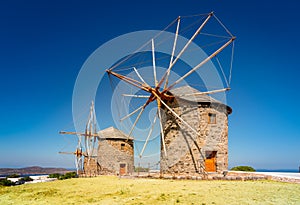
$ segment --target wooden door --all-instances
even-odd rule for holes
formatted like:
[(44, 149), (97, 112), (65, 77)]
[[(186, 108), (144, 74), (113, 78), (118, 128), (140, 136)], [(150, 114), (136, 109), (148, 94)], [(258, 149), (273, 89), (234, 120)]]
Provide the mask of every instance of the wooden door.
[(126, 164), (125, 163), (121, 163), (120, 166), (120, 173), (119, 171), (120, 175), (122, 175), (126, 174)]
[(216, 169), (216, 153), (218, 152), (214, 151), (208, 151), (207, 153), (206, 151), (205, 167), (206, 171), (209, 172), (214, 172), (218, 171)]
[(205, 167), (207, 172), (216, 172), (215, 158), (211, 158), (213, 159), (206, 159), (205, 162)]

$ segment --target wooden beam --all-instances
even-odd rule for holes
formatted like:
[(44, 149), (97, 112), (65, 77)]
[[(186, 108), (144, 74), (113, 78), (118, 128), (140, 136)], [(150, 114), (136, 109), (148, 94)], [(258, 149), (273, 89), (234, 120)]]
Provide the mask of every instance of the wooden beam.
[(120, 119), (120, 121), (122, 121), (126, 119), (131, 116), (144, 107), (144, 105), (142, 105), (142, 106), (138, 108), (132, 112)]
[[(176, 29), (175, 38), (174, 40), (172, 52), (170, 60), (169, 67), (170, 68), (173, 62), (173, 60), (175, 52), (177, 41), (179, 30), (180, 21), (180, 17), (179, 15)], [(170, 69), (168, 69), (166, 73), (166, 81), (164, 86), (164, 90), (166, 88), (168, 84), (168, 80), (170, 73)]]
[(137, 75), (140, 79), (145, 85), (149, 86), (142, 77), (135, 67), (133, 67), (133, 68)]
[(153, 68), (154, 82), (155, 88), (158, 84), (156, 73), (156, 66), (155, 57), (155, 53), (154, 40), (153, 39), (151, 40), (152, 44), (152, 60)]
[[(162, 106), (158, 106), (158, 112), (160, 123), (161, 138), (163, 146), (163, 150), (164, 150), (165, 157), (167, 157), (167, 153), (166, 148), (165, 139), (163, 127), (162, 122), (161, 112), (160, 107)], [(158, 100), (159, 102), (159, 99)]]
[(60, 131), (59, 134), (64, 134), (73, 135), (88, 136), (92, 136), (99, 137), (101, 136), (97, 133), (86, 133), (88, 134), (84, 133), (73, 132), (61, 131)]
[(110, 74), (130, 84), (143, 90), (147, 92), (150, 92), (151, 88), (151, 87), (141, 82), (136, 80), (123, 75), (117, 73), (109, 70), (105, 71), (109, 74)]
[(150, 137), (153, 131), (154, 127), (157, 117), (157, 115), (155, 115), (152, 125), (147, 137), (142, 149), (139, 155), (140, 159), (141, 158), (148, 143)]
[(129, 97), (140, 98), (148, 98), (151, 96), (149, 95), (140, 95), (126, 94), (121, 94), (125, 97)]

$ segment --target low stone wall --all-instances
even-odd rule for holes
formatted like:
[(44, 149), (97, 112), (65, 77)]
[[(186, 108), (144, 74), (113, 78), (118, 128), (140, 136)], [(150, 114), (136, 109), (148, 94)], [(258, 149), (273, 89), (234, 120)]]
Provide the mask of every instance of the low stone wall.
[(269, 179), (274, 181), (287, 182), (292, 183), (296, 183), (300, 184), (300, 179), (291, 178), (287, 177), (272, 176), (269, 176), (268, 180)]
[(215, 174), (216, 175), (200, 176), (190, 176), (180, 175), (176, 176), (168, 175), (161, 175), (163, 176), (157, 175), (141, 175), (135, 177), (139, 178), (151, 178), (164, 179), (183, 180), (233, 180), (245, 181), (250, 180), (266, 180), (269, 178), (266, 176), (223, 176)]
[(270, 180), (283, 182), (296, 183), (300, 183), (300, 179), (291, 177), (287, 177), (273, 176), (262, 173), (250, 172), (227, 171), (222, 174), (214, 173), (209, 173), (206, 175), (200, 176), (199, 174), (198, 176), (192, 175), (170, 175), (166, 174), (160, 175), (160, 173), (139, 173), (139, 176), (136, 172), (133, 177), (142, 178), (149, 178), (162, 179), (183, 180), (234, 180), (247, 181), (266, 180)]

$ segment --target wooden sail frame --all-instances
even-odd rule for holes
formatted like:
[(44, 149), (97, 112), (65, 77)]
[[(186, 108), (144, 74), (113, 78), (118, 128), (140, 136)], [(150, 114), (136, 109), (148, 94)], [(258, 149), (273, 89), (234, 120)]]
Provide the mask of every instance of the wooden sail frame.
[[(149, 95), (125, 94), (126, 93), (121, 94), (126, 97), (141, 98), (146, 99), (145, 103), (127, 115), (121, 118), (120, 122), (129, 118), (135, 114), (138, 113), (129, 132), (128, 137), (132, 137), (131, 136), (145, 109), (149, 104), (155, 101), (157, 106), (157, 112), (151, 126), (141, 152), (139, 153), (139, 157), (142, 157), (150, 137), (153, 131), (153, 126), (158, 119), (159, 121), (162, 149), (166, 157), (167, 155), (166, 145), (164, 141), (164, 133), (162, 121), (161, 110), (162, 106), (167, 109), (170, 113), (196, 135), (200, 134), (184, 119), (183, 119), (170, 107), (169, 107), (165, 101), (175, 98), (168, 92), (176, 85), (198, 70), (214, 58), (226, 48), (230, 45), (234, 45), (235, 38), (229, 31), (211, 11), (207, 16), (201, 25), (197, 29), (192, 36), (175, 57), (175, 51), (179, 32), (181, 17), (177, 17), (177, 23), (173, 45), (169, 65), (161, 79), (157, 79), (155, 51), (155, 38), (151, 38), (152, 65), (154, 81), (154, 86), (149, 85), (134, 66), (133, 69), (139, 80), (121, 74), (114, 70), (116, 66), (110, 68), (106, 70), (107, 74), (115, 77), (122, 81), (126, 82), (130, 85), (149, 93)], [(230, 36), (227, 41), (198, 64), (191, 69), (170, 85), (169, 84), (169, 78), (171, 70), (185, 52), (189, 46), (201, 32), (212, 17), (215, 17), (225, 30)], [(197, 95), (202, 95), (213, 94), (221, 92), (225, 92), (230, 90), (230, 80), (226, 82), (228, 87), (221, 89), (210, 90), (202, 92), (190, 94), (185, 94), (182, 96)], [(231, 59), (231, 68), (232, 66), (232, 57)], [(230, 78), (231, 80), (231, 69), (230, 71)], [(232, 50), (232, 56), (233, 54), (233, 48)]]
[[(61, 154), (71, 154), (75, 156), (75, 163), (77, 175), (82, 174), (84, 171), (84, 158), (88, 159), (87, 160), (88, 165), (89, 163), (91, 158), (97, 158), (97, 153), (95, 156), (95, 146), (98, 138), (100, 137), (97, 131), (97, 124), (94, 103), (93, 100), (90, 107), (88, 119), (85, 128), (85, 132), (60, 131), (59, 134), (68, 135), (77, 135), (78, 139), (76, 150), (73, 152), (58, 152)], [(83, 146), (82, 141), (84, 141), (84, 145)]]

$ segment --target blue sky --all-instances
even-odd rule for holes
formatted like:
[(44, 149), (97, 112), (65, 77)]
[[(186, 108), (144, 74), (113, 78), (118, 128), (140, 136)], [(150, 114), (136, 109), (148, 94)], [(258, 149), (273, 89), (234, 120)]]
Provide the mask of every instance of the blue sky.
[[(162, 29), (177, 16), (213, 12), (229, 27), (231, 32), (237, 36), (231, 90), (228, 94), (227, 100), (233, 111), (229, 118), (229, 166), (245, 164), (256, 168), (277, 169), (297, 169), (300, 164), (300, 109), (298, 105), (300, 100), (298, 79), (300, 75), (298, 60), (300, 41), (300, 22), (299, 4), (296, 0), (286, 1), (236, 1), (232, 0), (192, 1), (107, 1), (103, 3), (99, 1), (13, 1), (0, 3), (0, 91), (1, 95), (0, 108), (0, 136), (1, 150), (0, 167), (19, 167), (35, 165), (45, 166), (74, 167), (72, 159), (58, 154), (68, 143), (69, 139), (58, 134), (60, 130), (72, 127), (72, 92), (77, 75), (83, 63), (94, 50), (110, 39), (129, 32), (151, 29)], [(105, 120), (103, 127), (109, 126), (111, 122)]]

